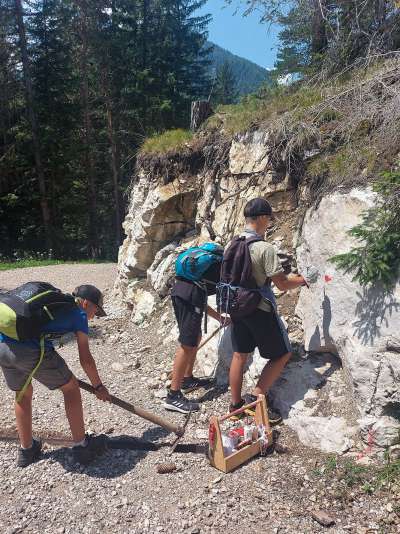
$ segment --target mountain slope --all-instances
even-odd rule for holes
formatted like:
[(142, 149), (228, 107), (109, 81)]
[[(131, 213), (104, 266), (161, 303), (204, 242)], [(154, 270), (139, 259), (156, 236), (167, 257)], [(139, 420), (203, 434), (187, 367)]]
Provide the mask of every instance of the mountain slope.
[(240, 96), (251, 93), (257, 90), (263, 82), (270, 80), (270, 74), (268, 70), (248, 60), (236, 55), (221, 47), (213, 43), (209, 42), (206, 44), (213, 48), (210, 54), (210, 56), (212, 63), (210, 67), (213, 77), (215, 71), (226, 61), (231, 67), (237, 83), (237, 89)]

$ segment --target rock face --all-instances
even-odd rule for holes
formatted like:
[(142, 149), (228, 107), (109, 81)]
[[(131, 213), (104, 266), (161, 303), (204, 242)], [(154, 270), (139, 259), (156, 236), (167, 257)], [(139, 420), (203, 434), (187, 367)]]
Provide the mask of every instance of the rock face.
[(337, 271), (328, 263), (328, 259), (336, 254), (347, 252), (353, 243), (346, 232), (360, 220), (360, 213), (374, 203), (374, 194), (368, 189), (355, 189), (345, 193), (336, 192), (322, 199), (318, 209), (307, 213), (303, 222), (301, 241), (297, 250), (297, 259), (300, 270), (310, 264), (315, 265), (324, 276), (308, 290), (302, 289), (297, 308), (297, 312), (303, 320), (305, 349), (311, 351), (327, 350), (337, 352), (342, 360), (348, 383), (361, 416), (361, 428), (364, 433), (372, 433), (382, 447), (399, 442), (400, 419), (400, 285), (396, 287), (394, 294), (389, 296), (377, 288), (364, 289), (352, 281), (352, 277)]
[[(394, 295), (386, 296), (377, 289), (364, 290), (351, 280), (351, 276), (338, 272), (327, 262), (331, 256), (349, 250), (351, 243), (346, 231), (359, 222), (361, 212), (374, 202), (374, 195), (368, 188), (325, 194), (317, 208), (306, 210), (307, 184), (301, 184), (301, 192), (297, 191), (297, 178), (285, 171), (283, 154), (272, 157), (268, 132), (259, 130), (236, 136), (229, 145), (206, 145), (178, 165), (175, 156), (153, 166), (139, 161), (128, 214), (124, 226), (127, 235), (119, 255), (119, 271), (116, 290), (132, 308), (132, 319), (138, 323), (150, 319), (157, 300), (167, 295), (174, 275), (174, 262), (178, 253), (186, 247), (212, 240), (225, 244), (245, 226), (242, 215), (245, 202), (259, 195), (269, 200), (277, 217), (276, 227), (268, 238), (290, 259), (295, 245), (299, 272), (311, 264), (332, 278), (328, 283), (323, 276), (310, 290), (302, 289), (296, 313), (302, 319), (305, 347), (313, 356), (305, 360), (290, 362), (271, 392), (288, 425), (298, 432), (300, 439), (329, 452), (343, 452), (355, 443), (355, 418), (359, 419), (362, 438), (383, 447), (399, 442), (400, 424), (400, 330), (399, 285)], [(203, 375), (215, 374), (218, 385), (227, 384), (232, 351), (230, 332), (228, 328), (211, 340), (199, 353), (198, 364)], [(247, 390), (253, 387), (265, 363), (256, 351), (249, 363), (245, 379)], [(334, 393), (329, 380), (318, 369), (328, 364), (338, 385)], [(177, 339), (176, 325), (171, 324), (163, 344), (166, 348)], [(289, 323), (294, 321), (295, 296), (288, 296)], [(301, 342), (301, 332), (297, 323), (288, 333)], [(209, 334), (218, 325), (209, 318)], [(332, 355), (337, 353), (343, 365), (343, 370)], [(278, 292), (280, 303), (287, 297)], [(191, 166), (194, 158), (201, 159)]]
[(258, 196), (268, 197), (277, 215), (289, 213), (296, 208), (295, 196), (288, 176), (275, 176), (268, 161), (268, 135), (264, 132), (256, 131), (244, 137), (239, 135), (232, 145), (225, 163), (226, 168), (217, 175), (212, 165), (193, 176), (167, 169), (165, 175), (153, 176), (146, 169), (139, 166), (124, 226), (126, 238), (119, 252), (119, 271), (116, 289), (127, 303), (132, 303), (135, 280), (146, 277), (153, 289), (163, 298), (167, 293), (173, 273), (174, 262), (180, 245), (189, 246), (199, 242), (214, 240), (224, 244), (243, 228), (244, 223), (242, 215), (244, 206), (249, 199)]
[(186, 233), (194, 227), (196, 208), (195, 196), (196, 192), (185, 179), (176, 179), (166, 185), (152, 182), (146, 174), (142, 172), (133, 190), (128, 214), (123, 225), (127, 236), (119, 252), (119, 278), (118, 283), (123, 286), (123, 295), (130, 279), (147, 277), (147, 271), (154, 261), (156, 254), (178, 236)]

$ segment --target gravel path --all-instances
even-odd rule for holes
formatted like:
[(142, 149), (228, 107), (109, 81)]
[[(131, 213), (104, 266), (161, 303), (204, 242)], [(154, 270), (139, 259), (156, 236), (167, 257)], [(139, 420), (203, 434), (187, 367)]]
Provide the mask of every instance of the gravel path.
[[(356, 472), (335, 468), (328, 456), (301, 445), (292, 431), (282, 426), (279, 443), (288, 448), (285, 453), (254, 459), (231, 474), (225, 475), (213, 469), (203, 454), (181, 453), (168, 456), (168, 447), (152, 452), (129, 450), (112, 450), (85, 469), (73, 464), (70, 449), (47, 446), (42, 460), (24, 470), (15, 468), (16, 444), (0, 442), (0, 470), (1, 474), (0, 513), (1, 533), (77, 533), (98, 534), (153, 533), (218, 534), (224, 531), (230, 534), (278, 533), (309, 534), (328, 530), (312, 519), (312, 511), (323, 509), (336, 523), (329, 531), (336, 534), (396, 533), (399, 516), (400, 490), (389, 492), (384, 489), (371, 495), (365, 492)], [(111, 392), (181, 424), (182, 416), (163, 411), (161, 396), (176, 345), (169, 340), (173, 315), (167, 302), (149, 326), (133, 326), (128, 316), (114, 309), (110, 299), (105, 303), (110, 316), (94, 320), (91, 336), (91, 347), (101, 375)], [(174, 438), (151, 424), (83, 393), (86, 424), (93, 432), (106, 432), (115, 437), (127, 435), (167, 444)], [(51, 281), (67, 290), (83, 281), (89, 281), (103, 288), (112, 287), (115, 265), (75, 265), (6, 272), (7, 284), (23, 282), (30, 277)], [(34, 382), (33, 422), (36, 433), (69, 433), (60, 392), (51, 392)], [(212, 389), (196, 393), (203, 396), (203, 411), (193, 415), (182, 443), (205, 444), (209, 415), (225, 413), (228, 401), (228, 392)], [(0, 429), (14, 428), (12, 396), (0, 378)], [(70, 341), (60, 351), (78, 377), (82, 377), (74, 342)], [(161, 475), (156, 472), (157, 463), (173, 460), (179, 469), (173, 473)]]
[(0, 271), (0, 291), (9, 290), (29, 281), (37, 280), (50, 283), (63, 290), (70, 292), (78, 285), (86, 283), (92, 283), (102, 290), (107, 288), (111, 288), (115, 280), (117, 272), (117, 264), (113, 263), (99, 264), (64, 264), (18, 269), (6, 271)]

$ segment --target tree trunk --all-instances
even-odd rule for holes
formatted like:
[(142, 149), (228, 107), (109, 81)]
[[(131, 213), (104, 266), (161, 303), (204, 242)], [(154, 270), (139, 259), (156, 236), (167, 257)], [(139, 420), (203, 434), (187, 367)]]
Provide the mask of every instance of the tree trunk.
[(81, 88), (80, 92), (84, 126), (83, 132), (83, 137), (85, 157), (85, 163), (88, 191), (89, 238), (88, 248), (90, 257), (94, 258), (99, 257), (99, 243), (97, 225), (97, 199), (94, 162), (92, 146), (93, 146), (93, 135), (89, 97), (89, 66), (88, 55), (89, 51), (88, 36), (88, 21), (87, 4), (86, 0), (77, 0), (77, 4), (79, 9), (79, 27), (81, 43), (79, 60), (81, 81)]
[(16, 18), (19, 36), (19, 42), (23, 68), (23, 74), (28, 114), (31, 126), (34, 154), (36, 170), (38, 179), (40, 198), (40, 202), (47, 250), (52, 249), (51, 220), (51, 216), (47, 197), (46, 184), (40, 151), (40, 147), (37, 120), (34, 105), (34, 98), (27, 47), (26, 34), (21, 0), (14, 0)]
[(324, 18), (325, 14), (323, 13), (324, 7), (324, 0), (312, 0), (311, 7), (312, 5), (312, 28), (311, 45), (311, 49), (312, 57), (322, 53), (326, 49), (327, 45), (326, 23)]
[(190, 129), (195, 132), (200, 126), (213, 112), (210, 103), (207, 101), (194, 101), (191, 105), (191, 118)]
[(118, 152), (116, 135), (114, 125), (114, 117), (112, 101), (108, 90), (106, 90), (105, 96), (107, 116), (107, 127), (108, 135), (111, 151), (111, 168), (113, 183), (113, 188), (115, 208), (115, 219), (116, 231), (115, 235), (117, 248), (121, 245), (121, 230), (122, 226), (121, 215), (121, 207), (119, 185), (119, 173)]

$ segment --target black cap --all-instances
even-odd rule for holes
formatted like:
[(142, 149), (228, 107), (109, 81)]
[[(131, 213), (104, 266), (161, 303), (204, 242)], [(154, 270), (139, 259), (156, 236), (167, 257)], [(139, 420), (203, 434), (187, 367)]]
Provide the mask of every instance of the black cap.
[(244, 216), (247, 218), (252, 218), (263, 215), (272, 216), (272, 209), (270, 204), (263, 198), (258, 197), (251, 200), (245, 205), (244, 212)]
[(96, 314), (97, 316), (102, 317), (107, 315), (103, 308), (103, 296), (100, 290), (94, 286), (89, 284), (79, 285), (73, 292), (72, 295), (89, 301), (97, 306), (98, 310)]

